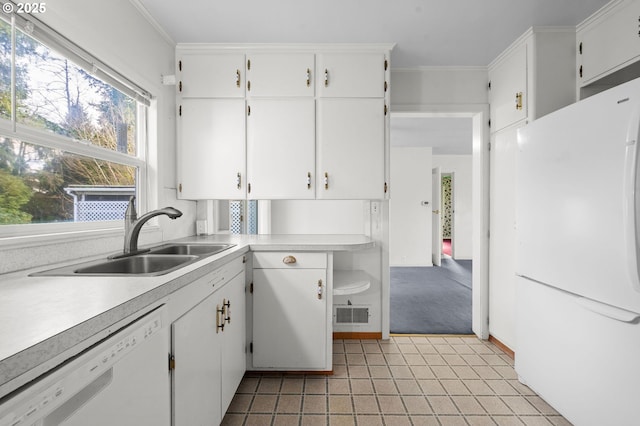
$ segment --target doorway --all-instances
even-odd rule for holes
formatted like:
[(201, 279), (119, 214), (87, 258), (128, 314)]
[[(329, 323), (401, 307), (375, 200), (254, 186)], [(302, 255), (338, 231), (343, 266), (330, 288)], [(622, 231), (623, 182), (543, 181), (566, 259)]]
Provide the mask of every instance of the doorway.
[[(468, 212), (472, 226), (464, 231), (469, 232), (472, 236), (471, 259), (473, 263), (472, 280), (472, 329), (477, 336), (484, 339), (488, 338), (488, 293), (487, 266), (488, 252), (487, 247), (488, 189), (488, 157), (486, 149), (488, 138), (488, 129), (486, 125), (486, 119), (488, 112), (486, 106), (471, 106), (465, 111), (463, 106), (459, 111), (441, 112), (435, 106), (433, 111), (418, 111), (412, 110), (416, 106), (396, 107), (391, 115), (392, 123), (392, 175), (393, 173), (393, 149), (394, 131), (393, 121), (395, 117), (425, 119), (423, 118), (463, 117), (471, 120), (472, 135), (469, 142), (471, 146), (471, 183), (470, 195), (472, 207), (472, 211)], [(455, 203), (452, 199), (451, 208), (451, 230), (452, 256), (454, 258), (458, 247), (456, 237), (462, 230), (456, 228), (454, 219), (457, 214)], [(428, 196), (422, 204), (423, 212), (431, 216), (433, 210), (439, 210), (436, 204), (432, 204), (433, 198)], [(455, 197), (454, 184), (457, 188), (458, 176), (451, 170), (443, 169), (447, 171), (445, 175), (451, 178), (452, 198)], [(391, 266), (408, 267), (393, 262), (393, 237), (390, 236), (390, 251)], [(395, 191), (390, 202), (392, 208), (396, 200)], [(390, 225), (390, 234), (394, 234), (393, 219)], [(442, 250), (442, 239), (438, 245)], [(429, 209), (423, 209), (427, 202)], [(429, 252), (433, 251), (429, 242)], [(390, 213), (393, 217), (393, 207)], [(397, 183), (392, 177), (392, 182)], [(429, 261), (429, 267), (433, 262)], [(429, 233), (433, 232), (430, 228)]]
[(454, 249), (453, 228), (454, 224), (453, 217), (454, 212), (453, 207), (454, 194), (453, 193), (454, 187), (453, 183), (454, 173), (441, 173), (441, 216), (442, 240), (441, 242), (443, 255), (453, 259), (454, 257), (453, 247)]

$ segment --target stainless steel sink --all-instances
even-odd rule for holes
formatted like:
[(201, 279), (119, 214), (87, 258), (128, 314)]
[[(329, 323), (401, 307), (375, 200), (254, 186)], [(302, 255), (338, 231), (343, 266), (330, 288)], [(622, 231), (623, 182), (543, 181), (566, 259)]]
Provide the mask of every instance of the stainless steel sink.
[(100, 260), (61, 267), (31, 274), (31, 276), (154, 276), (163, 275), (178, 269), (202, 258), (216, 254), (235, 246), (235, 244), (206, 244), (172, 243), (151, 248), (147, 253), (107, 260)]
[(133, 274), (137, 275), (150, 274), (155, 274), (160, 275), (174, 270), (181, 266), (198, 258), (197, 256), (191, 255), (157, 255), (145, 254), (108, 261), (89, 266), (79, 268), (74, 271), (75, 274), (107, 275), (120, 274)]
[(223, 251), (235, 245), (233, 244), (203, 244), (173, 243), (153, 248), (150, 250), (150, 254), (189, 255), (206, 256), (215, 254)]

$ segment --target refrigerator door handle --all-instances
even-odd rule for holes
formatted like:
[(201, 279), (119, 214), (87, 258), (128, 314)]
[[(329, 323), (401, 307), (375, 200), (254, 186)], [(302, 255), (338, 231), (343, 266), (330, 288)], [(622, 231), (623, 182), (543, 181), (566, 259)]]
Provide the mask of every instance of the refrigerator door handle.
[(638, 221), (639, 221), (637, 205), (639, 200), (637, 196), (638, 186), (638, 147), (640, 132), (640, 107), (636, 107), (631, 119), (627, 133), (625, 155), (624, 181), (623, 185), (624, 197), (623, 195), (624, 205), (623, 211), (624, 219), (624, 232), (628, 256), (628, 261), (626, 262), (628, 266), (632, 285), (635, 290), (640, 292), (640, 274), (638, 260), (638, 246), (639, 242), (638, 233)]
[(615, 320), (628, 323), (635, 323), (639, 317), (640, 319), (640, 313), (632, 312), (613, 306), (582, 297), (575, 300), (577, 304), (590, 311)]

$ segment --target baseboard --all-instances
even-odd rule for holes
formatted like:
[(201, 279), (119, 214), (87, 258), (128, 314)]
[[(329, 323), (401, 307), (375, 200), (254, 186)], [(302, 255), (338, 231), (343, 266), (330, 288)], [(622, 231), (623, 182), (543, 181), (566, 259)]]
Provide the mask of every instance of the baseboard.
[(490, 335), (488, 340), (494, 344), (512, 359), (515, 359), (515, 352), (512, 350), (506, 345), (496, 338), (494, 336)]
[(336, 340), (342, 339), (347, 340), (351, 339), (368, 340), (378, 340), (382, 339), (382, 332), (333, 332), (333, 339)]

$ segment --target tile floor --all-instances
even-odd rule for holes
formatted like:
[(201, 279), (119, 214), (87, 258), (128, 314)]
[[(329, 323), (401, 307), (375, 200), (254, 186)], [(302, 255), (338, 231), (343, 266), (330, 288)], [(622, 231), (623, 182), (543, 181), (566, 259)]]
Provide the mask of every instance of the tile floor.
[(513, 361), (493, 344), (472, 337), (408, 336), (394, 336), (389, 341), (375, 340), (334, 340), (334, 372), (333, 376), (247, 373), (240, 386), (223, 421), (223, 425), (483, 425), (571, 425), (564, 418), (527, 387), (519, 383), (513, 368)]

